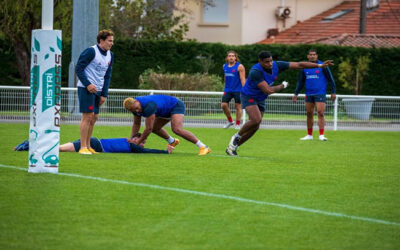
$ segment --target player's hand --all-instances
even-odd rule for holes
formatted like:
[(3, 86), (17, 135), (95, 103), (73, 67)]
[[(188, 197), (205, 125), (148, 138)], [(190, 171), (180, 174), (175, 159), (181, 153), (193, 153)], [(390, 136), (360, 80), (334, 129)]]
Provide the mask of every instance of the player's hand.
[(168, 144), (167, 143), (167, 148), (168, 154), (171, 154), (173, 152), (174, 148), (174, 147)]
[(290, 85), (289, 84), (287, 81), (283, 81), (282, 84), (284, 87), (285, 88), (286, 88)]
[(104, 102), (105, 104), (105, 100), (106, 102), (107, 98), (103, 96), (100, 96), (99, 106), (100, 104), (101, 106)]
[(91, 84), (87, 86), (87, 90), (91, 93), (97, 93), (97, 89), (95, 85), (91, 83)]
[(334, 101), (336, 100), (336, 94), (331, 94), (331, 100)]
[(324, 61), (324, 64), (323, 62), (322, 67), (326, 67), (334, 65), (333, 62), (333, 60), (326, 60), (328, 61)]
[(292, 100), (292, 102), (295, 102), (293, 103), (297, 102), (297, 95), (293, 95)]

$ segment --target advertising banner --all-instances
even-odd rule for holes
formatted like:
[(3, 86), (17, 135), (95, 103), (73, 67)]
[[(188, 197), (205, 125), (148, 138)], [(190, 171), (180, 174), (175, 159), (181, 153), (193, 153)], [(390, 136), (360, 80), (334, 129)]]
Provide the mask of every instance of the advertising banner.
[(32, 33), (30, 85), (30, 118), (29, 141), (29, 165), (28, 172), (35, 173), (41, 173), (45, 172), (58, 173), (59, 157), (59, 145), (61, 112), (61, 69), (62, 47), (62, 39), (60, 30), (33, 30)]

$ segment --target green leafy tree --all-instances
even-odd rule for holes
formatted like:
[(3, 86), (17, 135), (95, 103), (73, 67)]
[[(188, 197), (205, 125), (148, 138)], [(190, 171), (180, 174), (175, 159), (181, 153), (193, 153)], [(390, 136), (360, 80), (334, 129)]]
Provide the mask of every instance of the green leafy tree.
[[(30, 79), (30, 63), (31, 41), (32, 29), (41, 29), (41, 24), (42, 0), (2, 0), (2, 3), (0, 7), (0, 36), (6, 37), (12, 45), (16, 59), (17, 66), (23, 85), (29, 85)], [(72, 33), (72, 15), (73, 1), (69, 0), (54, 0), (54, 29), (62, 30), (63, 39), (71, 39)], [(109, 7), (113, 4), (113, 0), (99, 0), (100, 11), (99, 20), (100, 24), (100, 28), (109, 28), (110, 23), (109, 18), (111, 12)]]
[(368, 73), (371, 60), (370, 54), (358, 57), (355, 64), (351, 62), (349, 58), (344, 59), (346, 60), (340, 60), (342, 61), (339, 65), (339, 72), (338, 76), (339, 80), (343, 83), (343, 87), (353, 92), (357, 95), (361, 94), (362, 90), (363, 82), (365, 77)]
[(172, 8), (169, 2), (161, 3), (151, 0), (138, 0), (134, 1), (128, 0), (118, 0), (114, 6), (112, 6), (111, 27), (117, 37), (141, 39), (164, 40), (174, 40), (178, 41), (183, 40), (185, 34), (188, 30), (188, 24), (183, 21), (185, 15), (174, 15)]

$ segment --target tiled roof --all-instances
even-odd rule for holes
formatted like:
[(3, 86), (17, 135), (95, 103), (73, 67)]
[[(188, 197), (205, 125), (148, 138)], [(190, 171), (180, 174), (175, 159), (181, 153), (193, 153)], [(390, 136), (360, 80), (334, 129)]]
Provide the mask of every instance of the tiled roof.
[(313, 44), (317, 43), (322, 44), (327, 44), (344, 46), (363, 47), (369, 48), (376, 47), (400, 47), (400, 35), (385, 35), (363, 34), (343, 34), (339, 35), (336, 35), (328, 37), (312, 40), (305, 42), (308, 44)]
[[(373, 41), (373, 44), (386, 44), (386, 42), (379, 41), (388, 39), (388, 43), (394, 42), (398, 46), (398, 36), (400, 36), (400, 0), (381, 0), (378, 8), (368, 12), (367, 17), (366, 34), (375, 35), (375, 36), (354, 35), (359, 33), (359, 29), (360, 1), (345, 1), (339, 5), (331, 9), (313, 17), (286, 30), (273, 37), (264, 40), (259, 42), (264, 44), (277, 43), (289, 44), (310, 43), (317, 41), (321, 43), (325, 41), (327, 43), (336, 37), (346, 36), (340, 45), (359, 46), (356, 44), (363, 44)], [(325, 21), (322, 19), (345, 9), (351, 9), (354, 10), (338, 18), (331, 21)]]

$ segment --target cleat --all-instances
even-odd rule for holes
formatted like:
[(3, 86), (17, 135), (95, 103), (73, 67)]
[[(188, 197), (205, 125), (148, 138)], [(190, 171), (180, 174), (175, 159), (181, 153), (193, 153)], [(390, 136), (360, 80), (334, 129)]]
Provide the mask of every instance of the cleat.
[(14, 151), (28, 151), (29, 149), (29, 140), (25, 140), (25, 141), (21, 143), (14, 148)]
[(204, 148), (204, 146), (200, 148), (198, 156), (199, 155), (206, 155), (210, 153), (211, 151), (211, 149), (209, 147), (205, 146)]
[(311, 135), (307, 135), (304, 137), (299, 139), (302, 140), (313, 140), (313, 136)]
[(240, 125), (236, 125), (233, 127), (237, 130), (240, 130), (241, 128), (241, 126)]
[(234, 157), (238, 156), (237, 153), (236, 149), (232, 148), (228, 146), (229, 147), (227, 147), (225, 152), (230, 156), (234, 156)]
[(222, 127), (225, 129), (226, 129), (234, 125), (234, 123), (232, 122), (228, 122)]
[(93, 154), (98, 154), (98, 152), (96, 152), (93, 148), (89, 147), (88, 150)]
[(319, 138), (320, 141), (326, 141), (329, 139), (324, 136), (325, 135), (320, 135)]
[(79, 150), (79, 154), (86, 155), (92, 155), (92, 152), (87, 148), (83, 148)]
[(176, 138), (174, 138), (174, 142), (168, 145), (172, 145), (170, 146), (175, 147), (180, 143), (180, 140)]
[(230, 142), (229, 141), (229, 146), (231, 146), (231, 147), (236, 149), (236, 148), (238, 145), (239, 139), (240, 141), (239, 137), (236, 136), (236, 134), (232, 136)]

